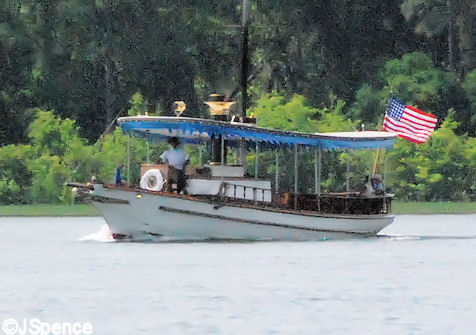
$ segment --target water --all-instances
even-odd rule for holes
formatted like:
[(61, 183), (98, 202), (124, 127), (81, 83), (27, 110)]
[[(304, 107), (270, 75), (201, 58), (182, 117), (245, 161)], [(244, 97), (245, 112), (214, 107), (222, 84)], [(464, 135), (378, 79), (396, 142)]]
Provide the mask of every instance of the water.
[(394, 224), (381, 233), (385, 236), (360, 240), (311, 242), (197, 243), (123, 243), (111, 242), (101, 218), (0, 218), (0, 322), (7, 318), (37, 318), (44, 322), (91, 322), (96, 334), (352, 334), (475, 334), (476, 326), (476, 215), (436, 215), (432, 216), (399, 216)]

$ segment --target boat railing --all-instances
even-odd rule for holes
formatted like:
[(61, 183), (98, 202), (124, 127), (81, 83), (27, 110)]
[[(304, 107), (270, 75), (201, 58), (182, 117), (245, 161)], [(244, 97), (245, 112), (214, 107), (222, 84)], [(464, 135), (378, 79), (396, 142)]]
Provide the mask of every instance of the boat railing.
[(326, 214), (353, 214), (358, 215), (381, 214), (387, 214), (391, 212), (391, 202), (393, 198), (393, 194), (387, 194), (364, 196), (357, 192), (333, 193), (309, 194), (273, 194), (271, 189), (249, 186), (239, 185), (227, 182), (221, 182), (217, 202), (217, 207), (225, 206), (227, 202), (250, 204), (262, 206), (292, 210), (309, 211)]
[(387, 214), (391, 212), (391, 202), (394, 196), (386, 193), (379, 195), (374, 195), (366, 196), (362, 195), (358, 192), (347, 192), (343, 193), (332, 193), (310, 194), (290, 194), (287, 202), (281, 204), (291, 209), (314, 211), (327, 214), (368, 214)]
[(237, 201), (245, 203), (251, 203), (255, 205), (261, 204), (265, 204), (270, 205), (273, 203), (273, 195), (271, 189), (267, 188), (263, 188), (254, 186), (250, 186), (235, 184), (227, 182), (222, 182), (219, 187), (218, 200), (221, 206), (225, 204), (229, 201)]

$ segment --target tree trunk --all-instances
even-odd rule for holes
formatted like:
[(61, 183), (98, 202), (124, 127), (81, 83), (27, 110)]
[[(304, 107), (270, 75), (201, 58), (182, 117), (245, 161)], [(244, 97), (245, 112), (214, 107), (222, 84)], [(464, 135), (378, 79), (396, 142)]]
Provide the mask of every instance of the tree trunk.
[(103, 36), (105, 49), (104, 64), (104, 77), (105, 83), (104, 90), (104, 94), (106, 121), (106, 129), (108, 129), (114, 120), (114, 106), (116, 98), (114, 93), (115, 91), (114, 86), (115, 82), (114, 73), (114, 67), (112, 53), (113, 48), (112, 43), (112, 26), (113, 2), (109, 0), (107, 4), (106, 22), (105, 27), (105, 31)]
[(470, 71), (476, 68), (476, 8), (469, 0), (462, 3), (458, 17), (459, 21), (458, 28), (458, 40), (459, 54), (461, 58), (461, 67), (460, 72), (465, 73)]
[(454, 40), (453, 15), (452, 0), (447, 0), (448, 18), (448, 54), (449, 68), (452, 70), (456, 69), (455, 68), (455, 63), (454, 65), (455, 60), (454, 51)]
[(110, 57), (106, 57), (104, 61), (105, 84), (104, 97), (105, 103), (106, 123), (106, 127), (110, 126), (114, 119), (114, 105), (115, 101), (114, 88), (114, 77)]

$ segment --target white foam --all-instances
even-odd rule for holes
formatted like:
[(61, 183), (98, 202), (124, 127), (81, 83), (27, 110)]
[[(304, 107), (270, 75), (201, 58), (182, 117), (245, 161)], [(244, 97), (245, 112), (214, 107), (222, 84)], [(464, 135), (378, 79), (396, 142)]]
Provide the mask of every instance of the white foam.
[(104, 242), (114, 242), (114, 239), (108, 225), (107, 224), (103, 224), (98, 232), (90, 234), (87, 235), (79, 239), (79, 241), (85, 241)]

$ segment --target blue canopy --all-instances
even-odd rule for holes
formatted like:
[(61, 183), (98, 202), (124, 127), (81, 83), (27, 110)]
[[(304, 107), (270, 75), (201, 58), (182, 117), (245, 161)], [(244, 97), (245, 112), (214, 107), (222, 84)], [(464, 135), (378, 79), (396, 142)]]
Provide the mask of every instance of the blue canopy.
[(395, 133), (373, 131), (330, 133), (305, 133), (285, 131), (263, 128), (248, 124), (227, 122), (203, 119), (180, 117), (142, 116), (135, 117), (123, 117), (118, 119), (119, 124), (124, 132), (156, 140), (165, 139), (173, 136), (180, 137), (183, 142), (191, 144), (202, 144), (207, 142), (214, 136), (222, 135), (229, 145), (235, 145), (243, 141), (255, 143), (259, 142), (271, 146), (290, 146), (299, 145), (320, 148), (325, 150), (344, 149), (387, 148), (393, 147), (396, 137)]

